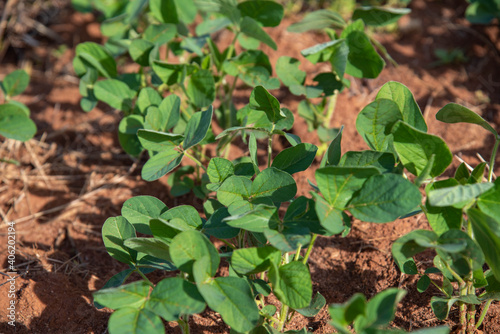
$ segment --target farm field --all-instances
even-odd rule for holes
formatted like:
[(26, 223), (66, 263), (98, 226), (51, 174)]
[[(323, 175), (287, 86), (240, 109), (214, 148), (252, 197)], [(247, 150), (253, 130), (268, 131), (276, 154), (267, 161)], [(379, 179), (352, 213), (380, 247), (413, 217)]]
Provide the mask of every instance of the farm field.
[[(16, 327), (8, 324), (9, 286), (6, 275), (0, 275), (0, 333), (107, 333), (111, 308), (97, 309), (94, 305), (93, 293), (101, 289), (109, 279), (130, 266), (111, 258), (103, 242), (102, 227), (107, 218), (123, 215), (122, 204), (135, 196), (155, 196), (169, 208), (191, 205), (206, 219), (204, 201), (192, 191), (173, 197), (170, 175), (144, 180), (144, 167), (150, 158), (146, 152), (133, 157), (124, 151), (118, 133), (123, 112), (101, 101), (89, 112), (82, 111), (80, 81), (73, 68), (77, 44), (86, 42), (105, 43), (96, 13), (78, 13), (66, 1), (54, 1), (55, 9), (47, 25), (59, 39), (33, 34), (39, 42), (31, 46), (16, 39), (0, 61), (0, 81), (16, 69), (25, 69), (30, 75), (29, 87), (14, 99), (26, 105), (37, 128), (34, 138), (24, 142), (0, 138), (0, 185), (0, 267), (4, 273), (8, 272), (8, 226), (15, 226), (16, 244)], [(329, 127), (342, 128), (341, 152), (370, 150), (369, 146), (356, 127), (359, 113), (377, 98), (377, 94), (387, 82), (396, 81), (408, 87), (420, 108), (428, 133), (442, 138), (451, 152), (451, 163), (437, 179), (453, 178), (463, 162), (473, 167), (490, 160), (496, 140), (495, 135), (479, 126), (465, 123), (449, 124), (437, 120), (436, 115), (447, 103), (457, 103), (477, 113), (495, 129), (500, 130), (500, 29), (497, 21), (488, 25), (471, 24), (464, 16), (468, 3), (461, 0), (412, 0), (408, 6), (412, 11), (387, 28), (374, 30), (374, 36), (398, 65), (386, 60), (386, 66), (376, 78), (358, 78), (346, 75), (352, 83), (338, 94)], [(318, 236), (307, 261), (313, 294), (320, 293), (327, 303), (313, 318), (295, 313), (285, 330), (306, 330), (312, 333), (335, 333), (327, 305), (344, 303), (358, 292), (370, 299), (390, 287), (407, 290), (389, 327), (409, 331), (445, 325), (454, 333), (462, 333), (459, 307), (452, 307), (446, 320), (439, 320), (431, 308), (431, 298), (440, 292), (432, 285), (423, 293), (417, 291), (418, 276), (403, 273), (394, 260), (391, 248), (400, 237), (419, 229), (432, 230), (423, 212), (387, 223), (364, 222), (351, 210), (352, 226), (348, 235)], [(286, 29), (301, 20), (307, 11), (304, 3), (302, 10), (285, 5), (285, 15), (279, 26), (264, 28), (278, 48), (263, 44), (261, 48), (274, 68), (281, 56), (297, 58), (301, 61), (300, 69), (307, 74), (306, 84), (311, 84), (314, 76), (332, 68), (328, 62), (314, 64), (305, 61), (300, 51), (330, 40), (326, 33), (315, 31), (292, 33)], [(321, 159), (333, 137), (326, 143), (298, 112), (303, 97), (291, 93), (293, 89), (281, 84), (278, 89), (268, 89), (282, 107), (289, 109), (294, 115), (293, 127), (286, 131), (319, 148), (319, 152), (306, 167), (293, 173), (297, 191), (295, 197), (310, 195), (314, 190), (309, 181), (321, 187), (316, 171), (324, 167)], [(228, 321), (209, 308), (188, 318), (191, 333), (229, 333)], [(262, 103), (257, 94), (268, 90), (250, 87), (241, 80), (234, 87), (233, 102), (237, 109), (243, 108), (253, 96), (256, 104)], [(500, 333), (500, 303), (493, 301), (477, 333)], [(253, 154), (246, 140), (236, 136), (224, 157), (230, 160)], [(269, 167), (267, 141), (259, 139), (256, 145), (257, 159), (251, 161), (260, 170), (254, 181)], [(272, 158), (292, 146), (286, 136), (277, 136), (270, 141)], [(425, 249), (414, 257), (420, 269), (433, 266), (434, 250)], [(216, 44), (222, 49), (231, 43), (233, 32), (222, 30), (212, 35)], [(177, 275), (176, 271), (157, 270), (145, 276), (154, 284)], [(205, 147), (198, 157), (217, 158), (217, 145), (214, 140)], [(215, 137), (224, 130), (209, 108), (201, 107), (195, 111), (209, 110)], [(182, 333), (178, 322), (162, 320), (167, 333)], [(137, 65), (118, 59), (118, 68), (126, 72), (137, 71)], [(216, 277), (229, 276), (228, 260), (223, 257)], [(286, 297), (265, 296), (266, 304), (278, 306)], [(410, 184), (426, 171), (424, 167), (416, 173), (407, 172)], [(193, 160), (183, 159), (180, 168), (197, 168)], [(212, 236), (210, 240), (221, 251), (227, 243)], [(446, 160), (445, 154), (434, 154), (430, 164)], [(491, 182), (500, 174), (498, 156)], [(442, 285), (442, 275), (431, 274), (430, 278)], [(227, 206), (234, 203), (218, 194), (217, 198)], [(128, 282), (142, 280), (141, 276), (134, 272)], [(493, 265), (487, 254), (483, 270)], [(276, 212), (282, 219), (287, 206)], [(287, 202), (290, 198), (270, 202)], [(222, 101), (212, 103), (218, 108)], [(7, 160), (19, 161), (18, 166)], [(242, 52), (238, 43), (235, 51)]]

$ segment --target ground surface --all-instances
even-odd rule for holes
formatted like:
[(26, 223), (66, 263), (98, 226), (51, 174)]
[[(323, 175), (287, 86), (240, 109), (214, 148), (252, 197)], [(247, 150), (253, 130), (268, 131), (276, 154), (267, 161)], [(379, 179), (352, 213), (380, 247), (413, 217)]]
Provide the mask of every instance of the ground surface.
[[(18, 277), (16, 281), (18, 321), (15, 330), (6, 323), (7, 285), (0, 286), (0, 333), (105, 333), (109, 311), (97, 310), (92, 306), (92, 293), (124, 267), (107, 255), (99, 231), (107, 217), (119, 215), (122, 203), (133, 195), (154, 195), (171, 207), (183, 203), (200, 208), (200, 201), (190, 197), (170, 198), (165, 178), (148, 184), (140, 178), (141, 161), (136, 164), (120, 149), (116, 133), (120, 114), (104, 105), (88, 114), (81, 111), (79, 104), (78, 81), (72, 71), (71, 63), (74, 47), (78, 42), (90, 40), (100, 41), (99, 27), (91, 15), (80, 15), (64, 9), (58, 21), (50, 27), (64, 39), (68, 49), (58, 48), (49, 41), (36, 48), (7, 54), (0, 68), (0, 77), (21, 65), (33, 68), (30, 89), (19, 99), (29, 106), (39, 130), (36, 138), (25, 145), (8, 141), (0, 142), (0, 156), (20, 160), (21, 167), (0, 163), (0, 213), (4, 221), (16, 220)], [(430, 1), (416, 0), (411, 3), (412, 14), (401, 22), (399, 32), (378, 36), (400, 67), (388, 66), (378, 79), (369, 81), (353, 80), (352, 88), (340, 95), (332, 126), (345, 125), (342, 147), (343, 151), (365, 149), (362, 138), (354, 132), (356, 115), (369, 102), (384, 83), (391, 80), (403, 82), (413, 92), (429, 125), (429, 132), (443, 137), (457, 157), (449, 171), (451, 175), (462, 159), (473, 166), (479, 162), (478, 153), (488, 160), (494, 139), (479, 127), (441, 124), (435, 120), (435, 113), (448, 102), (457, 102), (477, 111), (498, 128), (500, 124), (500, 44), (498, 27), (471, 26), (463, 18), (465, 1)], [(408, 330), (441, 324), (430, 311), (429, 302), (434, 290), (421, 294), (416, 291), (416, 279), (399, 274), (389, 250), (394, 240), (414, 229), (428, 228), (424, 217), (419, 216), (383, 225), (355, 222), (352, 233), (348, 237), (319, 238), (311, 256), (311, 267), (314, 289), (324, 295), (328, 303), (342, 303), (358, 291), (369, 297), (388, 287), (402, 287), (409, 291), (399, 308), (394, 325)], [(279, 52), (271, 52), (273, 64), (281, 54), (300, 58), (299, 51), (322, 40), (321, 35), (309, 34), (299, 37), (281, 29), (269, 30), (279, 45)], [(227, 333), (221, 319), (210, 311), (191, 319), (192, 333)], [(435, 67), (429, 65), (436, 60), (433, 53), (436, 48), (461, 48), (469, 59), (466, 63)], [(314, 333), (332, 333), (327, 313), (324, 309), (315, 319), (298, 318), (288, 329), (307, 327)], [(494, 303), (481, 329), (485, 333), (500, 333), (500, 305)], [(283, 105), (296, 112), (299, 99), (284, 89), (274, 92)], [(292, 131), (311, 142), (319, 144), (315, 134), (308, 134), (306, 124), (298, 119)], [(0, 226), (0, 268), (6, 268), (6, 226)], [(298, 174), (296, 178), (302, 193), (309, 191), (307, 180), (315, 178), (312, 172)], [(236, 94), (241, 105), (247, 102), (250, 90), (242, 86)], [(448, 326), (455, 327), (458, 311), (453, 309)], [(432, 253), (419, 257), (424, 267), (432, 260)], [(168, 333), (179, 333), (174, 324), (167, 324)], [(303, 68), (311, 73), (321, 69), (310, 66)], [(299, 17), (284, 21), (284, 28)], [(0, 284), (6, 279), (1, 275)]]

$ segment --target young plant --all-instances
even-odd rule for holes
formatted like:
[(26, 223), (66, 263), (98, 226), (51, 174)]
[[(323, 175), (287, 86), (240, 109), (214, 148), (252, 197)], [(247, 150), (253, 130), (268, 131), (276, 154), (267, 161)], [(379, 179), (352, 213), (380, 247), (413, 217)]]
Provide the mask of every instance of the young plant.
[[(367, 302), (365, 296), (360, 293), (356, 294), (344, 304), (333, 304), (329, 306), (329, 311), (332, 319), (331, 324), (340, 334), (351, 334), (352, 332), (349, 327), (352, 326), (355, 333), (359, 334), (378, 333), (390, 333), (397, 334), (408, 333), (402, 330), (389, 328), (390, 322), (394, 320), (397, 306), (406, 294), (405, 290), (394, 288), (390, 288), (375, 295), (371, 300)], [(411, 333), (434, 334), (447, 334), (451, 330), (444, 326), (439, 327), (429, 328), (415, 331)]]
[[(464, 163), (457, 170), (454, 178), (443, 178), (443, 174), (452, 161), (452, 155), (446, 144), (441, 138), (427, 133), (427, 127), (411, 92), (404, 86), (395, 82), (389, 82), (381, 88), (375, 100), (363, 109), (358, 116), (356, 124), (358, 131), (372, 149), (396, 159), (400, 171), (404, 168), (415, 177), (413, 182), (415, 187), (425, 184), (426, 202), (415, 205), (413, 214), (424, 212), (432, 230), (416, 230), (398, 239), (394, 244), (392, 250), (396, 262), (403, 273), (421, 276), (417, 287), (418, 291), (425, 291), (431, 283), (443, 294), (432, 298), (431, 306), (437, 318), (443, 320), (447, 317), (452, 306), (457, 303), (460, 309), (461, 333), (474, 333), (480, 326), (491, 302), (500, 298), (500, 266), (497, 255), (500, 250), (499, 216), (498, 197), (500, 193), (499, 182), (492, 183), (494, 164), (500, 140), (498, 133), (481, 117), (468, 109), (456, 104), (448, 104), (436, 114), (438, 120), (448, 123), (464, 122), (479, 125), (492, 133), (495, 141), (490, 163), (480, 163), (470, 174)], [(434, 267), (428, 268), (422, 274), (412, 257), (428, 249), (435, 250)], [(431, 279), (428, 275), (437, 273), (443, 275), (441, 287)], [(476, 305), (484, 304), (483, 310), (476, 322)], [(487, 178), (483, 177), (487, 167)]]
[[(417, 230), (397, 240), (393, 247), (393, 252), (396, 262), (403, 273), (421, 276), (417, 287), (420, 292), (425, 291), (432, 282), (442, 295), (431, 298), (431, 306), (438, 319), (446, 319), (452, 306), (457, 303), (460, 310), (461, 333), (475, 333), (482, 323), (491, 303), (496, 300), (500, 300), (500, 263), (497, 258), (500, 247), (500, 212), (498, 202), (500, 191), (500, 184), (497, 180), (492, 184), (495, 159), (500, 141), (500, 137), (493, 127), (478, 115), (465, 107), (455, 104), (448, 104), (440, 110), (436, 116), (438, 120), (448, 123), (462, 122), (479, 125), (494, 134), (494, 142), (490, 163), (481, 163), (469, 172), (466, 165), (462, 163), (451, 178), (435, 180), (439, 173), (432, 176), (426, 187), (427, 201), (420, 206), (427, 218), (432, 231)], [(422, 275), (412, 257), (427, 249), (435, 249), (434, 267), (427, 268)], [(442, 274), (442, 286), (430, 279), (429, 274)], [(481, 314), (476, 318), (476, 305), (483, 305)], [(427, 164), (431, 166), (434, 156)], [(422, 170), (422, 175), (429, 172)]]
[[(417, 187), (403, 177), (392, 153), (374, 152), (348, 152), (342, 157), (340, 150), (341, 133), (331, 144), (316, 175), (317, 186), (313, 185), (312, 198), (301, 196), (296, 198), (297, 185), (292, 175), (309, 168), (316, 156), (317, 146), (301, 142), (300, 138), (283, 131), (287, 124), (293, 124), (293, 118), (289, 119), (277, 100), (261, 85), (252, 91), (249, 105), (238, 113), (261, 113), (267, 122), (260, 118), (260, 126), (251, 125), (226, 129), (216, 137), (220, 140), (237, 132), (247, 137), (249, 156), (231, 161), (222, 157), (213, 157), (206, 168), (208, 197), (204, 204), (205, 214), (202, 218), (193, 206), (183, 205), (168, 209), (159, 199), (147, 196), (134, 197), (123, 203), (122, 216), (110, 218), (104, 223), (102, 232), (104, 243), (109, 254), (117, 260), (128, 264), (131, 268), (114, 276), (95, 296), (96, 303), (116, 310), (109, 322), (109, 333), (117, 333), (132, 328), (134, 333), (164, 333), (161, 318), (167, 321), (177, 321), (184, 333), (189, 332), (188, 315), (202, 312), (206, 305), (219, 314), (234, 333), (257, 331), (265, 333), (285, 332), (287, 325), (296, 313), (312, 317), (320, 311), (327, 301), (319, 293), (313, 294), (311, 277), (307, 263), (318, 235), (329, 236), (350, 231), (351, 222), (347, 212), (358, 219), (380, 223), (392, 221), (413, 211), (422, 201)], [(268, 152), (266, 168), (261, 169), (258, 163), (256, 134), (266, 139)], [(145, 273), (157, 269), (180, 272), (176, 277), (165, 278), (155, 285), (146, 277)], [(275, 135), (284, 136), (293, 145), (273, 157), (271, 147)], [(155, 145), (172, 148), (172, 136), (161, 134)], [(132, 272), (142, 275), (144, 281), (123, 285)], [(279, 300), (279, 307), (269, 304), (266, 299), (271, 293)], [(220, 240), (224, 246), (216, 248), (209, 238)], [(228, 267), (227, 276), (221, 276), (220, 266)], [(137, 237), (136, 231), (148, 235), (153, 237)]]
[[(283, 16), (283, 7), (278, 3), (263, 0), (242, 2), (218, 0), (214, 2), (159, 0), (143, 1), (114, 1), (112, 6), (103, 6), (107, 2), (96, 0), (90, 5), (104, 11), (106, 19), (101, 26), (102, 33), (109, 38), (104, 46), (89, 42), (79, 44), (76, 49), (76, 56), (73, 63), (75, 71), (80, 78), (81, 105), (84, 110), (91, 111), (99, 100), (123, 112), (124, 116), (119, 125), (119, 140), (124, 150), (132, 156), (138, 156), (147, 149), (151, 158), (142, 176), (149, 181), (154, 180), (169, 172), (179, 164), (186, 150), (192, 147), (191, 156), (197, 160), (205, 162), (203, 146), (196, 146), (187, 140), (195, 123), (209, 124), (213, 113), (222, 129), (245, 125), (246, 119), (237, 118), (232, 96), (239, 80), (252, 87), (261, 85), (269, 89), (279, 88), (279, 80), (271, 77), (272, 69), (268, 56), (257, 48), (263, 43), (276, 50), (276, 44), (262, 27), (273, 27), (279, 25)], [(173, 138), (177, 137), (176, 148), (182, 142), (182, 148), (176, 153), (158, 155), (159, 147), (143, 146), (146, 136), (155, 136), (154, 131), (167, 133)], [(169, 183), (183, 181), (183, 194), (188, 186), (201, 198), (206, 197), (201, 189), (204, 180), (199, 179), (200, 170), (197, 166), (194, 184), (190, 184), (186, 177), (175, 175)], [(221, 51), (211, 36), (222, 30), (230, 30), (233, 34), (232, 43)], [(136, 65), (125, 73), (119, 73), (116, 59), (127, 53)], [(151, 174), (148, 168), (164, 158), (168, 161), (169, 167)], [(188, 28), (199, 11), (204, 21), (196, 25), (194, 35)], [(213, 141), (212, 130), (206, 129), (201, 139), (206, 138), (200, 145)], [(215, 100), (220, 101), (219, 107), (205, 114), (196, 112), (208, 108)], [(231, 140), (220, 141), (219, 150), (223, 150)], [(238, 42), (243, 49), (238, 55), (234, 49)], [(73, 2), (82, 10), (82, 2)], [(200, 119), (201, 114), (205, 115), (206, 119)], [(197, 144), (201, 141), (194, 138)]]
[(29, 75), (23, 70), (15, 70), (4, 77), (4, 78), (0, 83), (0, 87), (3, 94), (3, 102), (0, 106), (0, 135), (1, 135), (7, 138), (22, 141), (27, 141), (33, 137), (37, 131), (35, 123), (30, 118), (30, 109), (25, 105), (11, 98), (24, 92), (28, 86), (29, 82)]
[[(332, 41), (312, 46), (302, 51), (302, 55), (314, 64), (322, 62), (330, 63), (331, 71), (318, 74), (313, 79), (316, 85), (306, 85), (306, 73), (299, 69), (300, 63), (298, 59), (284, 56), (279, 59), (276, 65), (276, 71), (283, 84), (287, 86), (293, 94), (307, 97), (299, 105), (298, 114), (307, 120), (309, 131), (317, 130), (320, 140), (325, 143), (331, 141), (338, 133), (339, 129), (332, 129), (330, 126), (336, 104), (337, 94), (350, 84), (345, 75), (350, 75), (357, 78), (376, 78), (385, 66), (385, 62), (376, 49), (390, 61), (395, 64), (383, 46), (367, 31), (366, 27), (377, 27), (387, 25), (397, 21), (401, 16), (408, 14), (411, 10), (383, 7), (370, 7), (366, 6), (355, 9), (350, 22), (346, 22), (338, 13), (326, 9), (315, 11), (306, 15), (303, 20), (290, 26), (287, 31), (300, 33), (312, 30), (325, 30)], [(319, 104), (312, 103), (311, 99), (320, 97), (322, 98)]]

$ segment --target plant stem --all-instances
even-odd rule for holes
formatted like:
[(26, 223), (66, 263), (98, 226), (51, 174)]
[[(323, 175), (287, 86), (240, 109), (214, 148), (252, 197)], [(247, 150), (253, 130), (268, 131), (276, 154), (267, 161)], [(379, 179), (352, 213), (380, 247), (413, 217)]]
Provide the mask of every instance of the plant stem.
[(227, 241), (223, 239), (218, 239), (220, 240), (226, 245), (232, 249), (236, 249), (236, 247)]
[(226, 56), (226, 60), (230, 59), (232, 57), (232, 53), (234, 52), (236, 42), (238, 37), (240, 33), (241, 32), (237, 31), (229, 47), (228, 52)]
[(179, 327), (180, 327), (183, 334), (188, 334), (190, 333), (189, 322), (188, 324), (188, 319), (184, 320), (185, 319), (181, 318), (178, 321)]
[(139, 269), (134, 270), (145, 280), (148, 284), (149, 285), (154, 288), (154, 285)]
[(481, 313), (477, 323), (475, 327), (477, 330), (480, 327), (486, 315), (491, 304), (493, 300), (491, 299), (489, 300), (488, 300), (484, 306), (484, 307)]
[(488, 182), (492, 182), (492, 178), (494, 167), (496, 156), (500, 142), (500, 138), (497, 138), (493, 149), (492, 155), (489, 166), (488, 177)]
[[(273, 135), (272, 132), (269, 136), (268, 145), (268, 162), (267, 167), (269, 168), (271, 166), (272, 152), (272, 144), (273, 138), (272, 140)], [(274, 123), (273, 125), (273, 131), (274, 129)]]
[(323, 126), (327, 129), (331, 128), (330, 127), (331, 121), (333, 117), (335, 109), (338, 96), (338, 90), (335, 90), (334, 94), (331, 96), (329, 102), (326, 116), (323, 121)]
[(281, 332), (284, 330), (288, 314), (289, 308), (289, 306), (287, 305), (282, 304), (282, 308), (280, 314), (280, 321), (278, 330)]
[(302, 247), (303, 246), (299, 244), (298, 248), (295, 255), (294, 261), (298, 261), (300, 256), (300, 252)]
[(192, 160), (194, 162), (205, 171), (206, 171), (206, 169), (200, 161), (192, 155), (190, 154), (186, 151), (184, 151), (185, 156)]
[(305, 255), (303, 259), (303, 263), (306, 264), (307, 264), (308, 259), (312, 251), (312, 249), (316, 240), (318, 235), (314, 233), (311, 239), (310, 243), (308, 247)]

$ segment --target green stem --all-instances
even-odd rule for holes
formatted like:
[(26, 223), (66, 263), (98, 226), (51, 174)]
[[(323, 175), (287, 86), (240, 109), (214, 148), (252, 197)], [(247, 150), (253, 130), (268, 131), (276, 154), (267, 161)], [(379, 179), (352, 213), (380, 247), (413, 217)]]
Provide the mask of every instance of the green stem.
[(240, 33), (241, 32), (237, 31), (229, 47), (228, 52), (226, 56), (226, 60), (230, 59), (234, 51), (236, 42), (238, 37)]
[(466, 286), (466, 284), (465, 282), (451, 267), (445, 260), (441, 258), (442, 262), (444, 263), (446, 267), (457, 281), (459, 284), (461, 292)]
[[(268, 162), (267, 167), (269, 168), (271, 166), (272, 154), (272, 146), (273, 136), (272, 132), (269, 136), (268, 145)], [(274, 129), (274, 123), (273, 125), (273, 131)]]
[(294, 261), (298, 261), (300, 256), (300, 252), (302, 247), (303, 246), (299, 244), (299, 245), (296, 252), (295, 256)]
[(154, 285), (139, 269), (134, 270), (145, 280), (148, 284), (149, 285), (154, 288)]
[(477, 328), (475, 329), (479, 329), (486, 315), (491, 304), (493, 300), (491, 299), (487, 301), (481, 313), (477, 323), (475, 327)]
[(179, 326), (181, 329), (183, 334), (188, 334), (190, 333), (189, 322), (188, 324), (188, 319), (184, 320), (185, 319), (181, 318), (178, 321)]
[(314, 233), (311, 239), (310, 243), (308, 247), (305, 255), (303, 259), (303, 263), (306, 264), (307, 264), (308, 259), (312, 251), (312, 249), (316, 240), (318, 235)]
[(280, 314), (280, 321), (278, 330), (281, 332), (284, 330), (288, 314), (289, 308), (289, 306), (287, 305), (282, 304), (282, 308)]
[(500, 138), (497, 138), (493, 149), (492, 155), (489, 166), (488, 177), (488, 182), (492, 182), (492, 178), (494, 167), (496, 156), (500, 142)]
[(200, 161), (192, 155), (190, 154), (186, 151), (184, 151), (185, 156), (192, 160), (194, 162), (205, 171), (206, 171), (206, 169)]
[(329, 102), (326, 116), (323, 122), (323, 126), (327, 129), (331, 128), (330, 127), (331, 121), (333, 117), (337, 101), (338, 95), (338, 90), (336, 90), (332, 96), (330, 98)]
[(221, 241), (226, 245), (229, 247), (234, 250), (235, 249), (237, 248), (226, 240), (222, 239), (218, 239)]
[(379, 49), (379, 50), (390, 63), (396, 67), (398, 66), (398, 64), (390, 55), (385, 47), (372, 36), (369, 37), (369, 38), (372, 44), (374, 44), (377, 49)]

